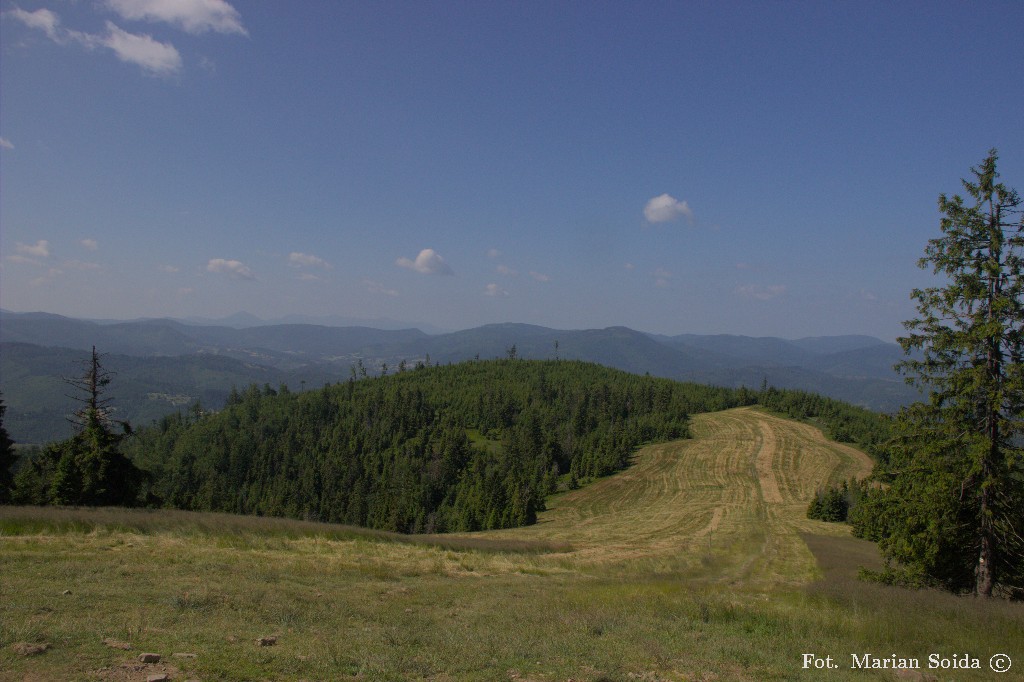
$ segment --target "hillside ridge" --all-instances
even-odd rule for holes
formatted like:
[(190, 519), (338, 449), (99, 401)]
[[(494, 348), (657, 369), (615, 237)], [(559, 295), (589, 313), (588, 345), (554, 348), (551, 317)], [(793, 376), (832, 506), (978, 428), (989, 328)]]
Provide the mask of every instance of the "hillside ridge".
[[(287, 384), (295, 390), (344, 380), (354, 371), (379, 374), (385, 366), (393, 370), (404, 361), (409, 367), (418, 362), (448, 363), (504, 357), (514, 348), (519, 359), (582, 359), (634, 373), (723, 386), (757, 388), (764, 384), (815, 392), (876, 410), (890, 412), (918, 397), (915, 391), (903, 383), (891, 366), (903, 357), (899, 347), (868, 336), (822, 337), (792, 340), (722, 335), (681, 335), (673, 337), (648, 334), (620, 326), (585, 330), (559, 330), (516, 323), (494, 324), (463, 331), (431, 335), (416, 329), (382, 329), (301, 324), (254, 326), (240, 329), (213, 325), (201, 326), (168, 319), (100, 323), (45, 313), (0, 313), (0, 382), (15, 440), (34, 443), (67, 435), (63, 417), (70, 411), (61, 378), (75, 373), (75, 359), (95, 346), (108, 357), (120, 385), (114, 389), (125, 419), (144, 424), (179, 405), (201, 400), (207, 408), (220, 409), (232, 388), (254, 383)], [(162, 376), (162, 387), (142, 390), (143, 377)], [(169, 358), (181, 358), (183, 372), (168, 372)], [(196, 369), (216, 356), (216, 369)], [(174, 396), (172, 403), (160, 396)]]

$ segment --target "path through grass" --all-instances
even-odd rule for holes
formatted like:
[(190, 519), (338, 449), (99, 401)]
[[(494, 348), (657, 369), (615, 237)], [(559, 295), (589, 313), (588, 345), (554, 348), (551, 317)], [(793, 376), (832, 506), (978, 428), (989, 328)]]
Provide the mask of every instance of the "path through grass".
[[(871, 546), (849, 538), (843, 527), (805, 520), (807, 500), (820, 483), (865, 473), (870, 464), (857, 450), (828, 442), (815, 429), (751, 408), (695, 417), (693, 440), (645, 447), (630, 470), (554, 499), (536, 526), (509, 531), (398, 541), (390, 536), (317, 524), (172, 512), (0, 509), (0, 680), (144, 680), (163, 666), (174, 680), (684, 680), (895, 679), (892, 674), (849, 670), (850, 653), (922, 657), (935, 651), (988, 657), (1003, 651), (1024, 667), (1024, 613), (1019, 605), (997, 604), (993, 609), (969, 600), (858, 583), (849, 578), (858, 562), (878, 561)], [(833, 656), (843, 667), (826, 673), (799, 667), (804, 652)], [(20, 656), (11, 646), (19, 642), (45, 642), (52, 647), (37, 657)], [(997, 678), (987, 671), (946, 674), (939, 679), (1014, 679), (1015, 671)], [(133, 661), (143, 650), (163, 653), (162, 663), (145, 667)], [(276, 646), (258, 647), (256, 638), (277, 634)], [(109, 647), (103, 639), (131, 644), (131, 652)]]

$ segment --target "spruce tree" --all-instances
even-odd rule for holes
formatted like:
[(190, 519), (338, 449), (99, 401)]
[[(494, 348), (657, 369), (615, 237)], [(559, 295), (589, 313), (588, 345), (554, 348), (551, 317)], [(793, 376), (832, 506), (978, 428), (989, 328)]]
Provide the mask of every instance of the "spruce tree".
[(910, 334), (898, 339), (909, 358), (897, 366), (910, 383), (927, 392), (927, 402), (919, 402), (902, 411), (897, 419), (887, 475), (888, 487), (876, 495), (868, 523), (881, 538), (880, 545), (886, 557), (901, 565), (904, 575), (921, 582), (987, 597), (997, 593), (1019, 595), (1024, 586), (1024, 495), (1023, 441), (1024, 437), (1024, 233), (1018, 193), (997, 182), (997, 152), (993, 150), (962, 184), (970, 198), (939, 196), (942, 236), (931, 240), (919, 265), (942, 277), (942, 286), (913, 290), (919, 317), (904, 323)]
[(59, 456), (50, 485), (50, 501), (55, 504), (107, 505), (130, 505), (135, 502), (142, 476), (141, 472), (119, 450), (120, 443), (131, 431), (127, 422), (117, 422), (111, 418), (110, 399), (102, 394), (114, 376), (101, 364), (101, 357), (93, 346), (90, 358), (84, 362), (85, 370), (81, 376), (66, 380), (80, 394), (72, 397), (83, 405), (70, 420), (76, 427), (76, 435), (51, 450)]

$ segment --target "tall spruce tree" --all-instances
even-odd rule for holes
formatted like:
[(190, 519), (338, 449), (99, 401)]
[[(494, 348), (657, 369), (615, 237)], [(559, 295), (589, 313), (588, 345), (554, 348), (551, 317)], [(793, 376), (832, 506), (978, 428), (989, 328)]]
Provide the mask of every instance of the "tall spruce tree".
[(71, 419), (77, 431), (69, 440), (48, 444), (40, 453), (21, 468), (15, 482), (14, 500), (19, 503), (28, 504), (85, 505), (134, 505), (137, 501), (143, 474), (120, 450), (120, 444), (130, 431), (128, 423), (111, 420), (110, 399), (103, 395), (113, 375), (104, 368), (94, 346), (89, 358), (85, 361), (82, 375), (65, 381), (77, 391), (72, 397), (82, 405)]
[(119, 450), (120, 443), (131, 431), (128, 423), (112, 420), (110, 406), (112, 399), (103, 395), (113, 376), (101, 363), (101, 357), (93, 346), (90, 358), (84, 362), (85, 370), (81, 376), (66, 381), (80, 393), (75, 399), (82, 404), (72, 418), (77, 432), (66, 444), (51, 489), (54, 493), (54, 501), (59, 504), (112, 505), (132, 505), (135, 501), (141, 479), (141, 472)]
[(897, 340), (910, 357), (897, 366), (910, 383), (927, 392), (928, 400), (905, 409), (898, 415), (888, 473), (888, 488), (878, 494), (874, 506), (883, 553), (920, 581), (987, 597), (1000, 593), (1020, 596), (1024, 586), (1024, 448), (1024, 278), (1024, 233), (1018, 193), (997, 182), (997, 154), (994, 148), (963, 185), (970, 198), (939, 196), (942, 237), (930, 240), (919, 265), (944, 279), (941, 286), (912, 291), (919, 316), (904, 323), (910, 334)]

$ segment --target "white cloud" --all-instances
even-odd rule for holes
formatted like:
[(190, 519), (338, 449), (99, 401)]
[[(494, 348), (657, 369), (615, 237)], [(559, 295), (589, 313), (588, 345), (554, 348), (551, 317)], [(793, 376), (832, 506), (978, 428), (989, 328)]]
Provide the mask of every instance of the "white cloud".
[(635, 265), (632, 263), (629, 262), (625, 263), (624, 268), (628, 271), (632, 271), (635, 269)]
[(18, 242), (16, 244), (16, 252), (24, 256), (39, 258), (46, 258), (50, 256), (49, 245), (48, 240), (39, 240), (35, 245), (28, 245)]
[(210, 272), (225, 274), (237, 279), (254, 280), (255, 278), (249, 267), (237, 260), (228, 260), (220, 258), (209, 259), (206, 270)]
[[(45, 33), (51, 40), (60, 45), (77, 44), (90, 50), (100, 47), (109, 48), (123, 61), (139, 66), (152, 75), (168, 76), (182, 70), (182, 57), (174, 45), (158, 41), (149, 35), (132, 33), (122, 29), (111, 21), (106, 21), (106, 32), (94, 34), (63, 28), (59, 15), (45, 8), (30, 12), (16, 8), (4, 13), (31, 28)], [(238, 11), (225, 0), (105, 0), (99, 7), (113, 12), (128, 21), (166, 22), (194, 35), (209, 32), (248, 35)], [(213, 63), (204, 57), (200, 66), (208, 69)], [(0, 147), (13, 148), (9, 142), (0, 138)]]
[(505, 265), (498, 265), (496, 269), (497, 272), (505, 276), (514, 276), (518, 274), (517, 271)]
[(768, 286), (752, 285), (746, 285), (744, 286), (738, 286), (735, 291), (739, 295), (743, 297), (763, 301), (771, 300), (778, 297), (786, 293), (787, 287), (783, 285), (772, 285)]
[(0, 137), (0, 148), (7, 149), (11, 150), (14, 149), (14, 145), (6, 138)]
[(182, 59), (175, 47), (168, 43), (162, 43), (145, 34), (134, 34), (124, 31), (108, 20), (106, 26), (108, 32), (106, 36), (98, 39), (99, 44), (109, 48), (123, 61), (135, 64), (155, 75), (169, 75), (180, 71), (182, 67)]
[(178, 267), (170, 265), (162, 265), (158, 267), (160, 271), (171, 274), (177, 273), (181, 270)]
[(644, 215), (646, 220), (651, 223), (660, 223), (673, 221), (684, 215), (691, 225), (694, 221), (694, 215), (686, 201), (680, 201), (667, 194), (662, 194), (649, 200), (644, 208)]
[(31, 28), (43, 31), (52, 41), (60, 45), (66, 45), (70, 43), (77, 43), (89, 49), (96, 47), (101, 41), (98, 36), (64, 28), (60, 24), (60, 20), (57, 14), (49, 10), (41, 9), (34, 12), (28, 12), (18, 9), (3, 13), (12, 16)]
[(452, 275), (454, 274), (451, 268), (437, 252), (428, 248), (421, 251), (414, 261), (404, 257), (397, 259), (396, 264), (401, 267), (413, 270), (422, 274), (439, 275)]
[(288, 258), (288, 264), (293, 267), (320, 267), (326, 269), (331, 269), (330, 264), (321, 258), (316, 256), (299, 252), (292, 252)]
[(80, 245), (89, 250), (94, 251), (98, 249), (98, 242), (94, 239), (86, 238), (79, 241)]
[(508, 296), (508, 292), (497, 285), (497, 284), (491, 283), (486, 285), (484, 294), (488, 296), (496, 297), (501, 296)]
[(363, 282), (367, 289), (370, 293), (381, 294), (396, 297), (400, 295), (398, 290), (389, 288), (382, 284), (368, 279), (364, 279)]
[(301, 281), (314, 282), (322, 282), (326, 281), (323, 277), (310, 273), (303, 272), (297, 275), (297, 279)]
[(551, 277), (545, 274), (534, 271), (530, 271), (530, 276), (534, 279), (541, 282), (547, 282), (551, 281)]
[(41, 9), (31, 12), (17, 8), (5, 13), (24, 23), (28, 27), (44, 31), (50, 39), (56, 42), (63, 42), (59, 32), (59, 17), (53, 12), (46, 9)]
[(669, 286), (673, 277), (672, 273), (662, 268), (659, 268), (654, 271), (655, 281), (655, 285), (660, 288), (665, 288)]
[(228, 3), (223, 0), (106, 0), (106, 7), (128, 20), (145, 20), (153, 22), (164, 22), (179, 26), (189, 33), (196, 34), (208, 32), (248, 34), (241, 22), (240, 14)]
[(487, 257), (493, 259), (498, 257), (502, 254), (501, 253), (498, 249), (491, 248), (493, 249), (489, 249), (487, 253)]

